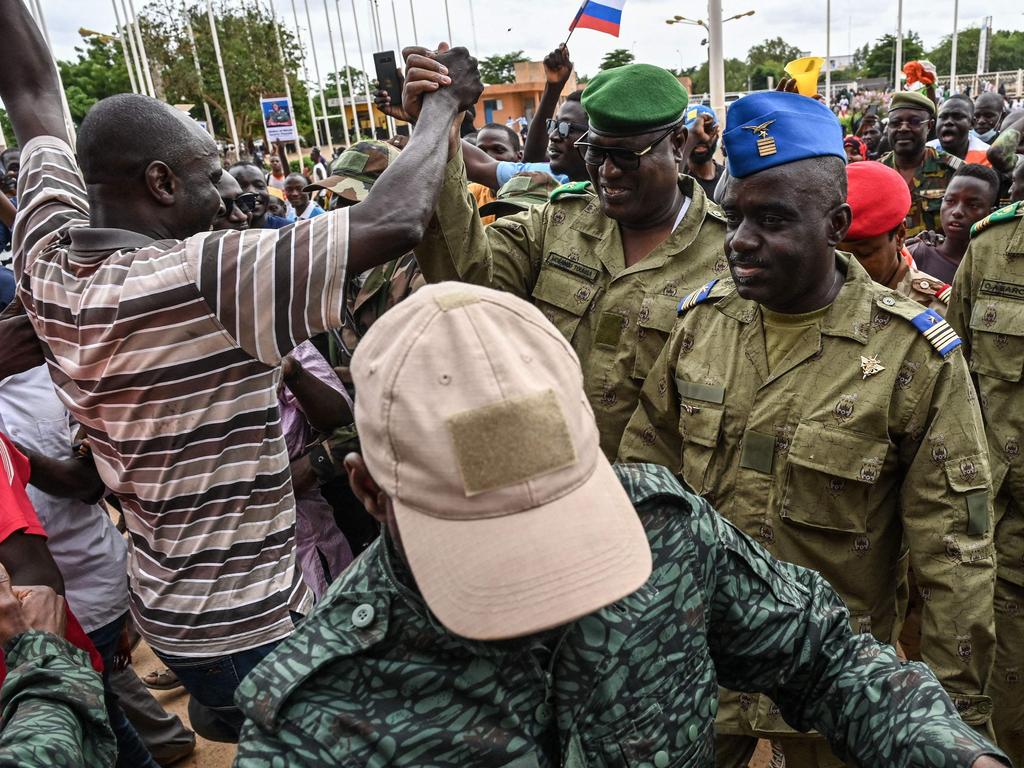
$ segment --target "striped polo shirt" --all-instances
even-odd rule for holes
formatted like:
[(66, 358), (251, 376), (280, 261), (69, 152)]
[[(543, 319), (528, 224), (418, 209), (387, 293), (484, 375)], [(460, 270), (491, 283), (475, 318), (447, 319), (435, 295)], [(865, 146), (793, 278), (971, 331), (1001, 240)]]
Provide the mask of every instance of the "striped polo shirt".
[(155, 651), (176, 656), (211, 657), (252, 648), (288, 636), (293, 626), (289, 611), (306, 612), (310, 601), (295, 563), (295, 506), (277, 399), (281, 358), (309, 336), (342, 325), (349, 218), (345, 209), (276, 230), (204, 232), (182, 241), (156, 241), (134, 232), (90, 227), (84, 183), (70, 147), (54, 137), (37, 137), (24, 146), (19, 184), (20, 206), (14, 232), (14, 264), (20, 295), (39, 336), (48, 346), (47, 362), (61, 399), (87, 432), (101, 478), (122, 502), (129, 534), (132, 612), (140, 630)]

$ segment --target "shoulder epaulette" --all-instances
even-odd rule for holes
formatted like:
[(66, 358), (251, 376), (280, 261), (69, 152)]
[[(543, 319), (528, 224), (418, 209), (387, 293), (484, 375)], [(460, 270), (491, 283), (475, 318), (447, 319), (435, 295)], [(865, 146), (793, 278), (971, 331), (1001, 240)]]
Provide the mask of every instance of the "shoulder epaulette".
[(719, 281), (716, 277), (701, 288), (694, 291), (684, 297), (679, 303), (677, 307), (677, 314), (680, 315), (697, 305), (707, 300), (711, 295), (713, 289)]
[(910, 320), (911, 322), (944, 359), (963, 343), (961, 339), (944, 318), (932, 309), (925, 309)]
[(706, 214), (724, 223), (727, 221), (726, 214), (719, 204), (707, 197)]
[(550, 193), (550, 201), (556, 201), (562, 197), (567, 196), (589, 196), (594, 194), (591, 182), (587, 181), (577, 181), (564, 184), (558, 187)]
[(965, 163), (962, 159), (952, 154), (940, 149), (936, 151), (939, 153), (939, 159), (950, 168), (954, 170), (959, 170)]
[(1001, 222), (1011, 220), (1019, 216), (1024, 216), (1024, 205), (1021, 201), (1017, 201), (994, 212), (974, 224), (971, 229), (970, 234), (972, 238), (984, 231), (992, 225)]
[(936, 288), (936, 298), (941, 302), (948, 305), (952, 290), (952, 286), (948, 284), (942, 284)]

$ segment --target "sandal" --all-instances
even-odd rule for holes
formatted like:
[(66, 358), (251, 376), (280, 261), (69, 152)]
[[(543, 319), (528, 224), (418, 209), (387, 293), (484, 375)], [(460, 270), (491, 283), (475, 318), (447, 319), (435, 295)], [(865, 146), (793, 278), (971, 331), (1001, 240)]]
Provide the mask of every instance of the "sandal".
[(149, 673), (142, 677), (143, 683), (149, 688), (155, 690), (170, 690), (183, 686), (175, 673), (166, 667)]

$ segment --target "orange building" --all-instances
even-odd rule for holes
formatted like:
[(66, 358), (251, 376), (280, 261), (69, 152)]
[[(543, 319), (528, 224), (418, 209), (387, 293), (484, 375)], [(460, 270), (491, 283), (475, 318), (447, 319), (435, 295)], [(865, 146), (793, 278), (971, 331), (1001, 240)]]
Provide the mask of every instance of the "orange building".
[[(486, 85), (482, 95), (476, 106), (475, 126), (479, 129), (488, 123), (504, 124), (510, 119), (518, 119), (522, 116), (531, 121), (539, 105), (546, 81), (542, 62), (520, 62), (515, 65), (515, 81), (510, 83)], [(562, 92), (562, 98), (578, 89), (576, 74), (573, 73)]]

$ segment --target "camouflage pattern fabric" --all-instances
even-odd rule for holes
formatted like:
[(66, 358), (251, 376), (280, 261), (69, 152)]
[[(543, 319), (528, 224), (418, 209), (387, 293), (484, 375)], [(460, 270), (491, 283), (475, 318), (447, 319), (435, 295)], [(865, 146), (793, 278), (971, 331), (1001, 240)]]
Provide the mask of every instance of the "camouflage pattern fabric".
[(1014, 204), (974, 226), (968, 250), (956, 274), (948, 317), (950, 323), (964, 339), (964, 348), (980, 396), (996, 493), (994, 538), (997, 554), (996, 616), (997, 650), (990, 688), (994, 707), (993, 721), (997, 738), (1016, 764), (1024, 765), (1024, 576), (1024, 459), (1020, 456), (1024, 438), (1024, 264), (1024, 204)]
[(552, 201), (482, 226), (468, 190), (461, 151), (448, 165), (435, 216), (416, 254), (427, 281), (459, 280), (507, 291), (534, 303), (569, 341), (581, 361), (585, 390), (593, 408), (601, 437), (601, 448), (613, 460), (624, 429), (636, 406), (640, 388), (671, 330), (678, 300), (707, 280), (728, 271), (724, 251), (725, 215), (690, 177), (680, 176), (680, 190), (692, 199), (688, 210), (674, 232), (645, 258), (627, 268), (618, 223), (601, 212), (598, 199), (584, 183), (565, 185), (552, 194)]
[(647, 529), (654, 565), (652, 576), (639, 591), (564, 628), (528, 638), (496, 643), (473, 642), (448, 634), (427, 609), (385, 535), (353, 563), (304, 623), (242, 682), (236, 698), (247, 716), (235, 765), (239, 768), (313, 766), (528, 767), (712, 766), (718, 680), (734, 688), (770, 692), (795, 727), (815, 727), (830, 735), (834, 749), (855, 765), (966, 766), (983, 754), (1000, 754), (960, 720), (948, 698), (924, 664), (900, 663), (893, 649), (850, 631), (848, 611), (818, 573), (775, 560), (716, 513), (706, 502), (686, 492), (664, 467), (634, 465), (615, 468)]
[[(692, 489), (711, 501), (726, 518), (781, 559), (820, 571), (850, 608), (853, 630), (892, 643), (898, 632), (907, 549), (924, 599), (922, 656), (945, 685), (968, 723), (986, 729), (992, 709), (985, 690), (994, 653), (991, 479), (980, 412), (963, 355), (954, 347), (944, 358), (911, 321), (929, 311), (872, 280), (855, 259), (840, 253), (835, 257), (847, 280), (818, 326), (808, 327), (781, 364), (769, 372), (759, 306), (738, 296), (730, 279), (714, 284), (704, 301), (682, 312), (665, 349), (646, 382), (638, 408), (625, 433), (619, 460), (655, 462), (675, 469)], [(793, 733), (774, 703), (765, 697), (724, 695), (718, 726), (722, 733), (769, 738)]]
[(14, 638), (6, 653), (7, 677), (0, 692), (0, 712), (3, 716), (0, 734), (0, 767), (11, 768), (111, 768), (116, 760), (116, 742), (107, 717), (101, 677), (92, 669), (87, 654), (53, 635), (37, 631), (28, 631)]
[[(916, 169), (911, 189), (912, 205), (906, 220), (907, 229), (905, 237), (910, 238), (927, 229), (942, 233), (940, 214), (941, 202), (950, 181), (955, 173), (964, 163), (961, 159), (942, 150), (926, 146), (922, 164)], [(891, 151), (879, 158), (879, 162), (898, 170), (894, 152)]]

